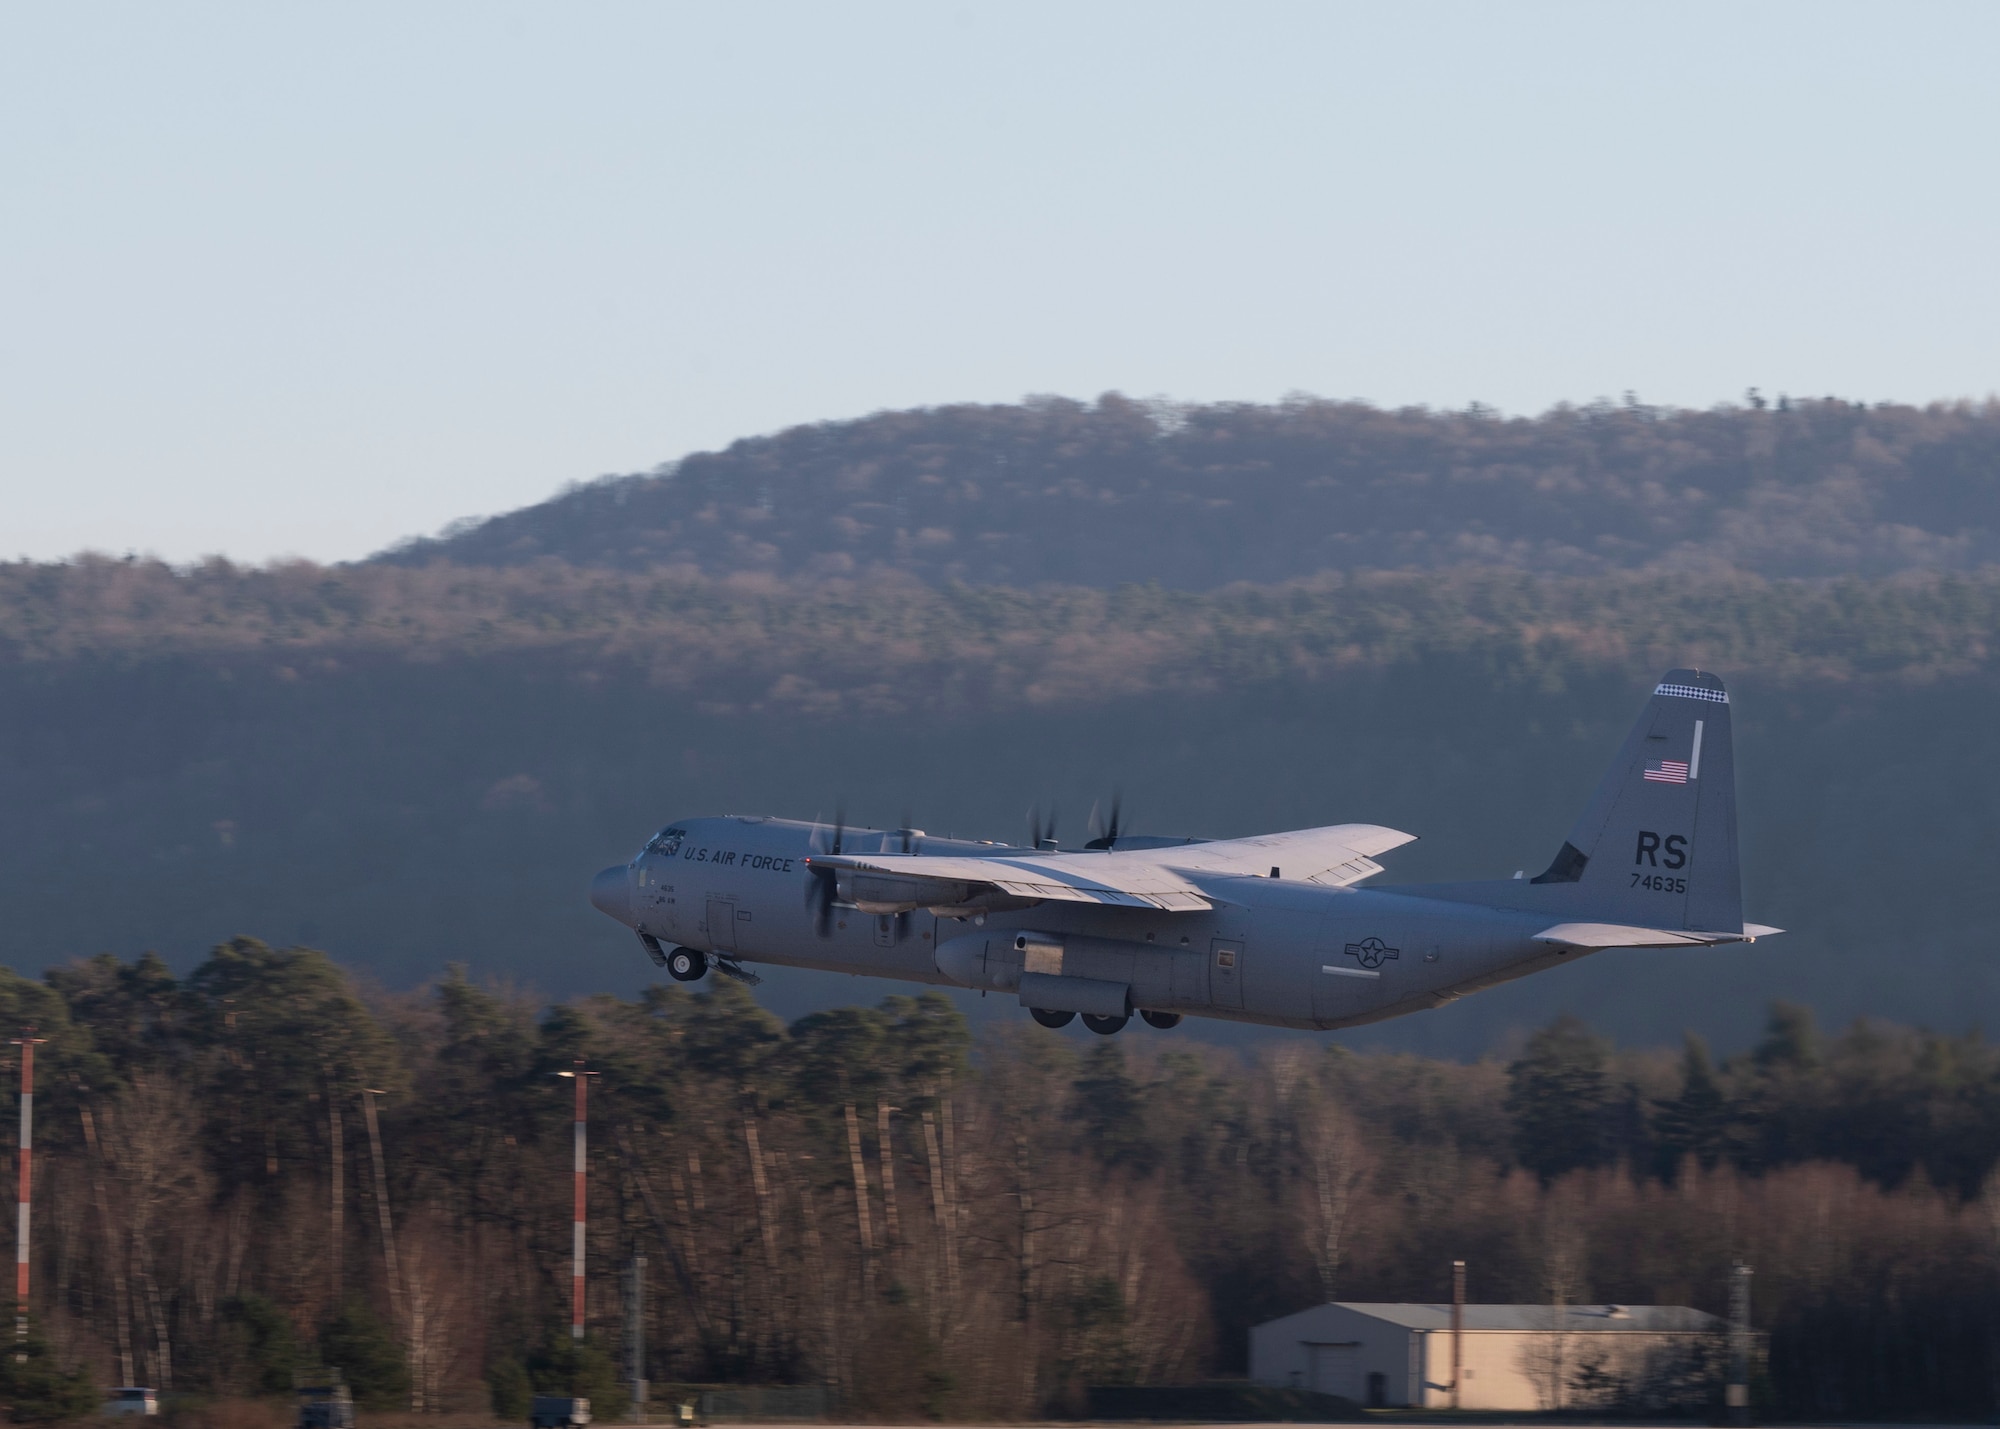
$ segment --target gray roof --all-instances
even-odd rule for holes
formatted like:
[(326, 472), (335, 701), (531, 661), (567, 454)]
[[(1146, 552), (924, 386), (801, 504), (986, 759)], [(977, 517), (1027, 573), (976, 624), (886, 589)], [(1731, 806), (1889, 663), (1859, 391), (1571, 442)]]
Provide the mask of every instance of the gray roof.
[[(1719, 1329), (1724, 1325), (1719, 1318), (1685, 1306), (1616, 1305), (1574, 1305), (1562, 1307), (1560, 1322), (1556, 1306), (1533, 1304), (1469, 1304), (1464, 1307), (1463, 1327), (1470, 1331), (1551, 1331), (1559, 1328), (1566, 1332), (1646, 1331), (1698, 1332)], [(1340, 1308), (1412, 1329), (1449, 1330), (1451, 1321), (1450, 1304), (1335, 1302)]]

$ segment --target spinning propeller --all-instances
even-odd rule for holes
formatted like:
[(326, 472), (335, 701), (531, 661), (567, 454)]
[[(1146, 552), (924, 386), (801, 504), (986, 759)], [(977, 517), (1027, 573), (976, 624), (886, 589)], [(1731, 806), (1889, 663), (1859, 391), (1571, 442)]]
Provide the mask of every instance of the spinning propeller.
[[(897, 834), (901, 853), (906, 855), (920, 852), (921, 846), (913, 828), (909, 811), (905, 808)], [(907, 910), (895, 914), (895, 938), (899, 942), (908, 934), (910, 914)]]
[(1114, 790), (1111, 801), (1108, 823), (1100, 824), (1098, 806), (1093, 804), (1089, 820), (1089, 829), (1095, 836), (1084, 845), (1089, 850), (1109, 850), (1114, 847), (1121, 830), (1122, 794)]
[[(811, 864), (809, 859), (808, 868), (813, 877), (804, 890), (806, 906), (812, 910), (814, 931), (821, 938), (829, 938), (834, 930), (834, 910), (839, 903), (838, 876), (836, 869)], [(837, 804), (830, 840), (816, 819), (810, 845), (814, 853), (838, 856), (844, 852), (845, 836), (844, 808)], [(909, 855), (921, 852), (921, 831), (913, 828), (906, 811), (901, 827), (893, 834), (899, 854)], [(895, 914), (898, 940), (908, 929), (908, 912)], [(881, 852), (889, 852), (891, 835), (883, 834)]]
[[(814, 932), (821, 938), (830, 937), (833, 930), (833, 910), (837, 895), (837, 877), (835, 869), (808, 864), (813, 877), (806, 889), (806, 903), (813, 911)], [(816, 820), (811, 841), (814, 851), (837, 855), (842, 854), (844, 838), (844, 812), (838, 804), (829, 847)]]

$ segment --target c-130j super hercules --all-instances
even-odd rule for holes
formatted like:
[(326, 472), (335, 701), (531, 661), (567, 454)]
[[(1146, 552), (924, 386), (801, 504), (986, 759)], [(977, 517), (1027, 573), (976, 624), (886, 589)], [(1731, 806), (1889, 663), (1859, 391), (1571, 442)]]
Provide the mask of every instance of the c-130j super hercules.
[(1665, 676), (1548, 870), (1533, 878), (1366, 889), (1356, 886), (1382, 870), (1373, 858), (1415, 836), (1372, 824), (1348, 824), (1217, 842), (1121, 836), (1115, 825), (1085, 850), (1059, 851), (1036, 830), (1032, 847), (928, 838), (918, 830), (866, 831), (772, 818), (735, 816), (686, 820), (664, 827), (629, 864), (602, 870), (590, 887), (593, 905), (636, 931), (649, 954), (683, 982), (757, 961), (1012, 994), (1045, 1026), (1063, 1026), (1080, 1013), (1092, 1031), (1114, 1033), (1134, 1014), (1163, 1029), (1190, 1015), (1299, 1028), (1338, 1029), (1406, 1014), (1612, 947), (1667, 948), (1747, 942), (1779, 930), (1742, 921), (1728, 693), (1714, 674), (1678, 669)]

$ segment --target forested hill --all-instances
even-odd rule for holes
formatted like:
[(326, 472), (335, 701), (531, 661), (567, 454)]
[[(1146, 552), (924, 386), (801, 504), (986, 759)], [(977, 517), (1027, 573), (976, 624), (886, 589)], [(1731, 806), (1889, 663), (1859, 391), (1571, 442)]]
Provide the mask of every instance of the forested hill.
[(1049, 398), (996, 406), (956, 405), (791, 428), (634, 475), (574, 487), (548, 502), (401, 546), (378, 559), (399, 563), (519, 564), (549, 557), (577, 565), (836, 577), (891, 569), (928, 582), (1010, 586), (1155, 584), (1185, 589), (1292, 579), (1330, 570), (1506, 566), (1567, 573), (1733, 568), (1766, 576), (1886, 575), (1913, 569), (1969, 569), (2000, 560), (2000, 405), (1870, 406), (1829, 399), (1693, 411), (1626, 405), (1561, 406), (1534, 419), (1300, 399), (1278, 405), (1145, 403), (1109, 394), (1092, 404)]
[[(1731, 1048), (1746, 1045), (1769, 999), (1809, 1001), (1834, 1024), (1866, 1012), (1958, 1030), (2000, 1006), (2000, 888), (1991, 877), (2000, 755), (1990, 733), (2000, 685), (2000, 572), (1830, 582), (1631, 573), (1559, 578), (1504, 571), (1351, 575), (1206, 591), (922, 587), (909, 579), (780, 582), (566, 566), (166, 567), (102, 559), (0, 568), (0, 961), (29, 973), (83, 954), (157, 951), (183, 969), (236, 933), (318, 947), (398, 988), (425, 981), (453, 960), (560, 995), (639, 988), (658, 974), (631, 936), (587, 904), (588, 876), (682, 814), (757, 811), (807, 818), (842, 805), (855, 822), (1018, 839), (1030, 804), (1064, 809), (1066, 832), (1115, 786), (1140, 832), (1224, 836), (1359, 820), (1421, 834), (1393, 857), (1385, 882), (1496, 876), (1547, 865), (1660, 672), (1688, 662), (1723, 671), (1736, 698), (1746, 909), (1791, 933), (1744, 951), (1604, 956), (1344, 1038), (1474, 1056), (1566, 1006), (1628, 1041), (1661, 1042), (1692, 1026)], [(845, 976), (773, 970), (758, 996), (790, 1017), (858, 995)], [(971, 1016), (1020, 1018), (1002, 999), (967, 999)], [(1215, 1022), (1176, 1035), (1227, 1035)]]
[[(1992, 513), (2000, 408), (1864, 408), (1833, 402), (1692, 414), (1625, 407), (1557, 411), (1529, 422), (1302, 401), (1277, 407), (1166, 408), (1110, 399), (892, 414), (747, 441), (655, 476), (604, 483), (376, 563), (174, 568), (133, 559), (0, 564), (0, 960), (29, 973), (83, 954), (157, 951), (183, 969), (235, 934), (315, 946), (399, 988), (457, 962), (561, 996), (642, 987), (656, 972), (634, 941), (584, 899), (588, 876), (679, 815), (747, 810), (1018, 838), (1031, 803), (1077, 813), (1119, 786), (1141, 832), (1222, 836), (1362, 819), (1423, 835), (1393, 860), (1387, 882), (1484, 877), (1547, 864), (1660, 671), (1689, 663), (1723, 672), (1736, 695), (1749, 915), (1793, 931), (1747, 951), (1603, 957), (1344, 1038), (1476, 1056), (1566, 1006), (1627, 1040), (1661, 1042), (1690, 1027), (1739, 1048), (1771, 998), (1809, 1001), (1834, 1023), (1867, 1012), (1959, 1030), (2000, 999), (1991, 809), (2000, 798), (2000, 751), (1989, 736), (2000, 680), (2000, 515)], [(856, 996), (845, 977), (775, 970), (758, 995), (790, 1017)], [(967, 999), (973, 1017), (1013, 1016), (998, 1000)]]

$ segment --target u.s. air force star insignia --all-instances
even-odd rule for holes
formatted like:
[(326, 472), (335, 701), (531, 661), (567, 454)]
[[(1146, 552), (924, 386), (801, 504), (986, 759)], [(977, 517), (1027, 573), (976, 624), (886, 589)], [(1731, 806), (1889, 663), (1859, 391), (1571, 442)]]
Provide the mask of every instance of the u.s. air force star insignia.
[(1347, 955), (1355, 957), (1362, 967), (1373, 968), (1378, 967), (1386, 960), (1399, 960), (1399, 949), (1385, 945), (1379, 937), (1371, 936), (1359, 942), (1346, 944), (1344, 950)]

